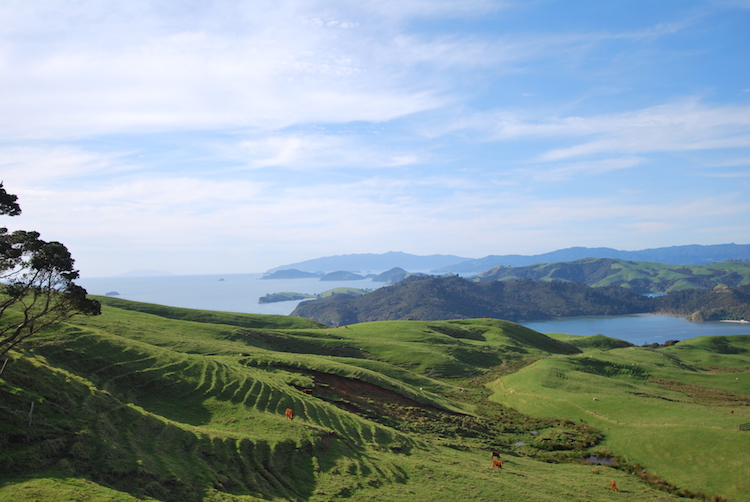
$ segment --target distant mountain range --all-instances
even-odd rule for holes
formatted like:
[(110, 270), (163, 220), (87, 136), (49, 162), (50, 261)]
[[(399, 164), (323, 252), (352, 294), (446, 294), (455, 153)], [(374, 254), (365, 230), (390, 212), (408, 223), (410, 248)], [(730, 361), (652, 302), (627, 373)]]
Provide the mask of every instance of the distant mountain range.
[(649, 249), (638, 251), (624, 251), (602, 247), (597, 248), (573, 247), (537, 255), (492, 255), (477, 259), (448, 255), (436, 255), (422, 256), (399, 252), (389, 252), (381, 254), (355, 254), (324, 257), (281, 266), (270, 269), (266, 273), (289, 269), (296, 269), (301, 271), (323, 273), (337, 271), (366, 272), (380, 272), (398, 267), (406, 270), (437, 273), (477, 274), (501, 265), (505, 266), (522, 267), (542, 263), (575, 261), (584, 258), (605, 258), (652, 262), (677, 265), (702, 265), (732, 260), (750, 260), (750, 245), (732, 244), (713, 245), (688, 245)]
[(370, 272), (381, 272), (398, 267), (412, 271), (427, 271), (471, 260), (471, 258), (461, 257), (453, 255), (436, 255), (422, 256), (399, 252), (388, 252), (381, 254), (375, 254), (369, 253), (332, 256), (319, 258), (277, 267), (268, 270), (267, 273), (272, 273), (280, 270), (293, 269), (309, 272), (324, 272), (344, 271), (365, 273)]
[(732, 260), (750, 260), (750, 245), (739, 245), (734, 243), (714, 245), (688, 245), (649, 249), (637, 251), (624, 251), (602, 247), (598, 248), (576, 247), (568, 248), (538, 255), (527, 256), (521, 255), (493, 255), (450, 265), (430, 270), (435, 273), (480, 273), (498, 266), (524, 267), (535, 264), (557, 262), (567, 262), (587, 258), (606, 258), (659, 263), (677, 265), (703, 265)]

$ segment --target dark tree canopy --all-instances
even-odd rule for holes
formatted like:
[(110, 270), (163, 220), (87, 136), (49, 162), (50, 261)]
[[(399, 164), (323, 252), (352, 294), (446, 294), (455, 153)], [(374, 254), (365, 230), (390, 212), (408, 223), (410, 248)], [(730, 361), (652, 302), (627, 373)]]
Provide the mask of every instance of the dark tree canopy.
[(3, 186), (3, 182), (0, 182), (0, 215), (16, 216), (21, 214), (21, 209), (17, 202), (17, 196), (12, 194), (7, 193)]
[[(21, 230), (10, 232), (3, 226), (0, 230), (0, 357), (42, 329), (77, 314), (100, 315), (101, 307), (98, 301), (87, 298), (86, 290), (72, 282), (80, 276), (74, 268), (74, 261), (66, 247), (59, 242), (42, 240), (37, 232)], [(16, 195), (7, 193), (0, 182), (0, 215), (18, 216), (21, 212)]]

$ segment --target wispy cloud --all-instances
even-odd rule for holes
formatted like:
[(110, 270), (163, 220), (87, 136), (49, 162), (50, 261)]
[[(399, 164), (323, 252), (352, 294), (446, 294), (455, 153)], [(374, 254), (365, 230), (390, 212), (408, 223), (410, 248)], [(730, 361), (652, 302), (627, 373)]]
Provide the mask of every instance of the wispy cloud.
[(45, 238), (65, 241), (85, 270), (116, 273), (132, 268), (161, 268), (176, 271), (258, 270), (319, 255), (394, 250), (474, 256), (545, 251), (577, 244), (626, 248), (732, 241), (748, 234), (747, 170), (750, 141), (750, 107), (741, 63), (740, 31), (744, 2), (671, 4), (634, 13), (628, 5), (600, 3), (601, 17), (588, 17), (558, 3), (479, 0), (366, 0), (359, 2), (320, 0), (163, 2), (143, 0), (104, 4), (96, 0), (11, 0), (0, 2), (0, 65), (0, 168), (5, 186), (21, 197), (24, 214), (7, 226), (39, 229)]

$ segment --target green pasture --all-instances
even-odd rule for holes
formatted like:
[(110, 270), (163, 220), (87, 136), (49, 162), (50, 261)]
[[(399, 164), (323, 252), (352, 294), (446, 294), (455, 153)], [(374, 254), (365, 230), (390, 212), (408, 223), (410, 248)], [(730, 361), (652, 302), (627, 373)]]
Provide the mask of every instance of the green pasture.
[(671, 291), (677, 291), (695, 288), (694, 276), (700, 276), (711, 277), (710, 282), (714, 285), (725, 284), (726, 278), (732, 278), (739, 273), (743, 278), (737, 285), (750, 284), (750, 265), (744, 262), (731, 261), (707, 265), (671, 265), (648, 262), (638, 262), (622, 260), (618, 260), (611, 268), (620, 270), (615, 274), (611, 275), (593, 284), (595, 287), (615, 285), (634, 280), (646, 280), (656, 285), (653, 292), (666, 292), (657, 290), (660, 284), (672, 284), (666, 290)]
[[(750, 433), (738, 430), (740, 424), (750, 421), (750, 336), (701, 337), (657, 350), (633, 347), (608, 350), (590, 349), (577, 356), (557, 356), (544, 359), (489, 384), (493, 392), (491, 399), (532, 415), (565, 418), (589, 424), (604, 431), (606, 438), (602, 446), (605, 450), (646, 466), (653, 473), (679, 486), (713, 495), (721, 494), (732, 500), (750, 500), (750, 481), (746, 466), (750, 464)], [(575, 343), (575, 338), (559, 335), (555, 337)]]

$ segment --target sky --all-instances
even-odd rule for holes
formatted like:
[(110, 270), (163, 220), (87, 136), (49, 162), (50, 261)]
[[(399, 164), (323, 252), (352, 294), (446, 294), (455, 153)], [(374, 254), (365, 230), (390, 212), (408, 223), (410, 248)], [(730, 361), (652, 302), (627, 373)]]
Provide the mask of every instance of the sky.
[(3, 0), (0, 4), (0, 178), (6, 190), (17, 195), (24, 215), (0, 220), (9, 229), (39, 230), (43, 239), (65, 243), (83, 277), (109, 276), (147, 268), (179, 274), (247, 273), (323, 256), (398, 251), (420, 255), (449, 254), (470, 258), (507, 254), (537, 254), (578, 245), (633, 250), (688, 244), (750, 244), (750, 0), (356, 0), (185, 0), (178, 2), (138, 0)]

